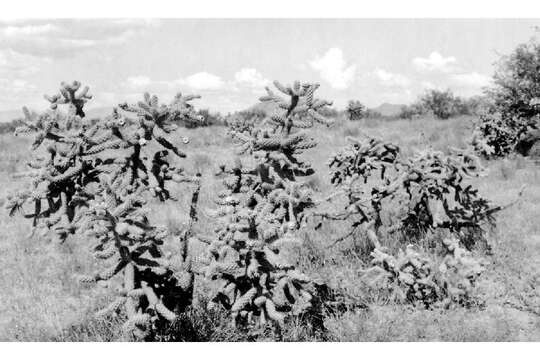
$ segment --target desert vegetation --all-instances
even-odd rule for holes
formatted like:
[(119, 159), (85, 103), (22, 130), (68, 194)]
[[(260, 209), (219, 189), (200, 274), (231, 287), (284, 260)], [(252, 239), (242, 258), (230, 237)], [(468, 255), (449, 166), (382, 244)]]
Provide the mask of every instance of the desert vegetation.
[(26, 108), (1, 138), (0, 153), (5, 213), (0, 216), (4, 229), (1, 240), (3, 307), (0, 311), (0, 340), (87, 341), (248, 341), (269, 340), (290, 341), (447, 340), (451, 341), (538, 340), (540, 307), (538, 261), (539, 257), (540, 169), (533, 156), (538, 145), (538, 45), (532, 43), (521, 46), (500, 63), (494, 87), (483, 97), (464, 100), (447, 91), (432, 90), (402, 112), (402, 118), (391, 121), (373, 117), (360, 101), (352, 99), (343, 113), (331, 107), (333, 102), (318, 98), (319, 84), (310, 82), (274, 83), (259, 100), (260, 106), (224, 116), (196, 108), (198, 96), (178, 93), (169, 104), (161, 103), (157, 95), (142, 94), (140, 102), (118, 104), (107, 117), (88, 119), (84, 111), (92, 99), (90, 88), (78, 82), (61, 83), (59, 93), (45, 97), (50, 109), (39, 115)]

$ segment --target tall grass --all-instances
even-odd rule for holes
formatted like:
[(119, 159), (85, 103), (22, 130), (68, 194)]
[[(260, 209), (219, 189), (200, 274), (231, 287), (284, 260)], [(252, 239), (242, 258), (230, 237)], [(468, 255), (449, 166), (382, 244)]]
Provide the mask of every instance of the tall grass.
[[(467, 341), (540, 340), (540, 319), (534, 312), (540, 310), (539, 294), (535, 294), (540, 284), (540, 167), (518, 158), (488, 164), (487, 176), (472, 180), (484, 196), (496, 203), (504, 204), (514, 200), (522, 185), (526, 185), (525, 193), (520, 202), (497, 215), (498, 227), (488, 234), (493, 251), (487, 273), (479, 285), (486, 304), (485, 308), (430, 311), (396, 305), (367, 292), (360, 280), (360, 271), (366, 264), (362, 254), (362, 239), (354, 239), (329, 247), (331, 241), (341, 229), (331, 225), (304, 231), (301, 235), (305, 240), (303, 246), (291, 250), (301, 270), (312, 276), (321, 278), (333, 287), (341, 289), (349, 302), (367, 302), (368, 310), (350, 309), (341, 314), (326, 314), (325, 325), (328, 331), (325, 335), (311, 333), (297, 324), (290, 324), (278, 334), (261, 327), (248, 335), (231, 328), (219, 309), (207, 310), (206, 283), (201, 277), (196, 280), (199, 291), (188, 320), (176, 324), (163, 335), (163, 340), (214, 341), (261, 340), (308, 341), (328, 340), (343, 341)], [(72, 239), (63, 245), (50, 243), (38, 237), (28, 237), (29, 224), (25, 219), (11, 218), (3, 211), (0, 215), (0, 290), (0, 341), (111, 341), (118, 337), (121, 318), (94, 319), (93, 312), (108, 301), (108, 289), (81, 287), (73, 278), (74, 273), (88, 273), (94, 265), (83, 239)], [(314, 129), (320, 146), (305, 153), (314, 166), (317, 174), (307, 180), (316, 184), (321, 195), (332, 192), (325, 161), (336, 149), (346, 144), (346, 136), (360, 136), (364, 133), (394, 141), (407, 155), (426, 145), (444, 151), (450, 146), (464, 146), (470, 133), (471, 117), (458, 117), (443, 122), (429, 119), (387, 121), (373, 120), (350, 122), (340, 118), (332, 127)], [(211, 175), (217, 166), (232, 159), (234, 150), (223, 126), (182, 130), (190, 139), (186, 168), (204, 173), (200, 200), (202, 209), (212, 209), (220, 183)], [(0, 198), (11, 190), (25, 186), (21, 179), (13, 179), (13, 174), (24, 169), (24, 162), (28, 157), (28, 140), (3, 134), (0, 138)], [(175, 231), (188, 219), (181, 218), (174, 205), (164, 207), (152, 202), (152, 218)], [(210, 235), (213, 231), (212, 219), (206, 217), (203, 210), (195, 232)], [(191, 246), (194, 251), (204, 252), (204, 245), (193, 239)], [(179, 202), (189, 202), (189, 194), (178, 194)], [(178, 245), (172, 242), (166, 245), (172, 249)]]

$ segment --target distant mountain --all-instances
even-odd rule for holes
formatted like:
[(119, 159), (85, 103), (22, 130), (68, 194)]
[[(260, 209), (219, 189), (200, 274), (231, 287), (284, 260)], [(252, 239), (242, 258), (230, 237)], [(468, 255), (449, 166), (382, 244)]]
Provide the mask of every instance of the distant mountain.
[(405, 105), (401, 104), (397, 104), (383, 103), (377, 107), (370, 109), (372, 110), (380, 113), (384, 116), (394, 116), (399, 114), (401, 110), (401, 107)]

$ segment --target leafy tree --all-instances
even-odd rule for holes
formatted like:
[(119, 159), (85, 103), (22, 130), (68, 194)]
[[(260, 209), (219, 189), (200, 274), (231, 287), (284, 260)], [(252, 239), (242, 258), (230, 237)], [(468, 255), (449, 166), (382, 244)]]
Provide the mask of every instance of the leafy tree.
[(488, 94), (492, 97), (496, 108), (505, 119), (520, 118), (524, 120), (540, 114), (540, 108), (535, 105), (535, 99), (540, 98), (540, 43), (534, 38), (527, 43), (520, 44), (510, 55), (503, 56), (497, 65), (496, 71), (494, 75), (494, 87), (488, 90)]
[(425, 93), (420, 99), (419, 103), (426, 109), (432, 111), (435, 116), (440, 119), (447, 119), (452, 116), (456, 113), (456, 102), (458, 101), (450, 90), (440, 91), (441, 90), (432, 89)]
[(485, 91), (493, 103), (488, 115), (482, 117), (476, 127), (472, 141), (476, 149), (485, 156), (504, 156), (515, 150), (526, 156), (534, 144), (540, 142), (540, 137), (534, 133), (539, 126), (540, 110), (540, 43), (533, 37), (528, 43), (521, 44), (509, 55), (502, 57), (497, 65), (496, 71), (494, 75), (494, 87)]

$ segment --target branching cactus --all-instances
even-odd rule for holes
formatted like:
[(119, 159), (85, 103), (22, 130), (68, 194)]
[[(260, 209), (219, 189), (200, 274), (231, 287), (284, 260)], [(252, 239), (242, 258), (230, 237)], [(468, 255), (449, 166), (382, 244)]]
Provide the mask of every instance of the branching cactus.
[(463, 306), (471, 306), (476, 299), (474, 291), (477, 280), (485, 270), (481, 260), (474, 258), (471, 253), (461, 247), (458, 239), (450, 237), (442, 241), (444, 252), (442, 260), (438, 262), (431, 258), (414, 250), (413, 246), (409, 245), (405, 251), (400, 251), (396, 256), (390, 255), (382, 248), (377, 248), (371, 253), (372, 259), (372, 267), (364, 271), (363, 278), (370, 286), (386, 290), (393, 301), (403, 303), (421, 304), (428, 308), (439, 306), (447, 308), (454, 305)]
[[(86, 213), (84, 230), (89, 238), (93, 239), (92, 249), (95, 257), (103, 262), (104, 270), (98, 271), (90, 276), (80, 276), (79, 280), (84, 283), (104, 282), (112, 284), (112, 279), (117, 275), (121, 278), (116, 297), (107, 307), (98, 312), (97, 316), (103, 316), (123, 309), (128, 319), (124, 326), (125, 335), (134, 334), (136, 338), (143, 339), (151, 338), (165, 323), (175, 321), (178, 313), (182, 312), (191, 302), (193, 290), (193, 274), (191, 270), (191, 263), (185, 251), (173, 256), (164, 256), (161, 245), (170, 237), (166, 229), (151, 225), (143, 208), (145, 204), (143, 193), (145, 189), (141, 187), (124, 195), (119, 195), (110, 184), (103, 184), (101, 192), (93, 201)], [(180, 241), (187, 240), (185, 235)]]
[[(194, 120), (198, 118), (188, 101), (198, 97), (194, 96), (183, 97), (179, 94), (170, 105), (159, 105), (157, 97), (146, 94), (144, 100), (132, 106), (124, 104), (119, 107), (138, 114), (138, 120), (122, 117), (116, 109), (108, 118), (91, 123), (85, 118), (83, 108), (86, 102), (91, 99), (88, 88), (76, 81), (71, 84), (62, 83), (59, 94), (45, 97), (51, 104), (51, 110), (39, 116), (32, 116), (28, 109), (24, 108), (24, 125), (16, 129), (16, 134), (36, 133), (31, 148), (35, 157), (27, 164), (31, 170), (17, 175), (31, 178), (31, 187), (9, 196), (6, 206), (12, 215), (27, 204), (34, 205), (34, 212), (23, 216), (33, 218), (33, 226), (46, 230), (53, 229), (60, 241), (76, 232), (81, 216), (80, 209), (88, 207), (88, 202), (94, 198), (95, 186), (100, 180), (100, 175), (111, 173), (114, 186), (123, 191), (139, 183), (151, 187), (151, 191), (162, 200), (169, 198), (169, 192), (164, 187), (164, 180), (184, 181), (186, 177), (182, 174), (182, 170), (169, 166), (166, 157), (169, 150), (181, 157), (186, 156), (165, 136), (178, 128), (175, 123), (187, 119)], [(145, 145), (152, 138), (165, 149), (149, 157), (143, 151)], [(68, 105), (67, 113), (60, 111), (59, 105)]]
[[(27, 108), (23, 108), (25, 118), (22, 126), (16, 129), (15, 135), (33, 133), (35, 137), (31, 147), (34, 157), (28, 164), (30, 170), (17, 176), (31, 178), (30, 189), (20, 191), (9, 196), (6, 205), (12, 215), (26, 204), (32, 204), (35, 212), (23, 215), (34, 220), (32, 225), (54, 230), (60, 239), (64, 239), (70, 234), (75, 233), (79, 209), (87, 206), (92, 196), (90, 186), (99, 181), (100, 161), (92, 155), (99, 153), (106, 139), (98, 133), (100, 126), (85, 123), (83, 106), (92, 97), (88, 93), (88, 86), (82, 89), (78, 81), (71, 84), (62, 83), (59, 95), (45, 97), (51, 104), (51, 110), (38, 116), (31, 115)], [(68, 105), (67, 114), (59, 110), (58, 105)]]
[(340, 221), (353, 220), (352, 225), (349, 231), (335, 240), (337, 242), (354, 235), (359, 231), (365, 232), (373, 247), (378, 246), (377, 230), (382, 224), (381, 214), (384, 197), (391, 195), (388, 191), (391, 187), (386, 191), (379, 191), (372, 182), (368, 184), (368, 180), (373, 180), (378, 174), (382, 183), (388, 185), (388, 180), (391, 176), (390, 172), (396, 172), (399, 164), (399, 147), (393, 144), (379, 139), (371, 138), (364, 141), (348, 138), (351, 144), (329, 159), (330, 177), (331, 183), (340, 189), (335, 195), (344, 194), (347, 198), (345, 209), (337, 213), (318, 213), (314, 215), (327, 219)]
[[(191, 231), (191, 223), (195, 221), (200, 177), (186, 175), (181, 167), (172, 166), (171, 153), (180, 158), (187, 156), (177, 147), (174, 136), (178, 122), (199, 120), (189, 101), (198, 97), (177, 95), (170, 105), (160, 104), (157, 97), (145, 94), (143, 100), (133, 105), (121, 104), (119, 108), (129, 114), (135, 114), (137, 118), (131, 118), (115, 108), (111, 116), (89, 125), (84, 117), (83, 105), (90, 98), (87, 87), (81, 90), (78, 82), (63, 84), (59, 94), (48, 98), (52, 109), (34, 120), (25, 109), (26, 123), (18, 132), (38, 132), (31, 148), (35, 150), (45, 143), (47, 155), (28, 164), (37, 170), (29, 173), (32, 178), (32, 189), (11, 196), (8, 206), (12, 214), (27, 202), (34, 202), (35, 214), (30, 214), (36, 226), (43, 219), (44, 228), (53, 228), (62, 240), (69, 234), (85, 235), (93, 242), (92, 251), (97, 259), (102, 260), (104, 269), (90, 276), (81, 276), (81, 281), (110, 283), (117, 276), (122, 278), (118, 296), (101, 314), (123, 309), (127, 315), (126, 334), (134, 333), (138, 338), (149, 338), (166, 322), (174, 321), (176, 314), (191, 302), (193, 274), (185, 246)], [(169, 187), (172, 182), (195, 184), (190, 211), (190, 222), (181, 234), (169, 234), (163, 229), (152, 225), (142, 208), (151, 195), (161, 201), (174, 200)], [(173, 257), (164, 258), (161, 246), (165, 240), (175, 236), (184, 249)], [(66, 115), (57, 110), (60, 104), (68, 104), (69, 110)], [(49, 206), (43, 210), (43, 202)]]
[(236, 159), (232, 166), (222, 166), (220, 171), (225, 189), (220, 193), (217, 202), (220, 206), (217, 214), (220, 218), (220, 225), (217, 229), (217, 237), (209, 246), (210, 262), (207, 269), (207, 276), (219, 282), (217, 291), (213, 300), (231, 311), (234, 324), (238, 325), (263, 324), (269, 321), (276, 326), (282, 324), (288, 316), (303, 316), (318, 311), (317, 292), (321, 286), (300, 272), (284, 257), (282, 252), (287, 243), (299, 243), (295, 233), (305, 221), (307, 210), (314, 206), (311, 189), (297, 178), (314, 173), (310, 165), (296, 157), (305, 150), (316, 146), (315, 141), (305, 133), (294, 129), (311, 127), (316, 122), (327, 123), (320, 112), (329, 102), (313, 98), (318, 85), (295, 82), (292, 86), (284, 86), (275, 81), (275, 86), (285, 97), (279, 96), (269, 89), (261, 101), (275, 103), (277, 109), (266, 124), (240, 132), (233, 130), (232, 134), (238, 143), (240, 155), (248, 155), (246, 159)]
[[(340, 187), (347, 196), (346, 210), (337, 214), (318, 214), (324, 217), (338, 220), (355, 219), (352, 230), (340, 239), (355, 235), (356, 228), (363, 227), (372, 232), (378, 230), (382, 225), (382, 212), (391, 208), (394, 212), (399, 209), (398, 219), (389, 230), (402, 230), (409, 236), (420, 236), (429, 231), (440, 228), (447, 229), (464, 239), (471, 234), (481, 232), (481, 224), (494, 222), (493, 215), (500, 208), (494, 207), (485, 199), (479, 196), (477, 190), (465, 183), (466, 178), (480, 174), (482, 169), (478, 159), (467, 151), (452, 149), (452, 154), (448, 155), (432, 150), (426, 150), (409, 159), (404, 159), (395, 145), (372, 139), (363, 141), (353, 140), (353, 144), (330, 159), (331, 182)], [(381, 176), (378, 182), (374, 175)]]
[[(125, 324), (125, 334), (133, 334), (140, 339), (153, 338), (165, 323), (176, 321), (178, 313), (191, 303), (193, 288), (193, 274), (186, 248), (191, 229), (191, 222), (195, 221), (200, 179), (185, 174), (182, 168), (172, 167), (168, 159), (169, 151), (180, 157), (186, 157), (167, 136), (177, 129), (175, 122), (188, 117), (192, 121), (196, 118), (191, 107), (185, 104), (194, 97), (176, 96), (171, 105), (160, 105), (157, 97), (146, 94), (143, 100), (134, 105), (121, 104), (120, 108), (131, 113), (136, 113), (138, 119), (120, 118), (116, 111), (106, 124), (114, 135), (109, 141), (110, 145), (120, 143), (119, 148), (126, 148), (122, 156), (117, 154), (103, 161), (104, 173), (108, 174), (107, 179), (101, 181), (101, 192), (95, 198), (86, 214), (89, 221), (84, 224), (90, 236), (99, 242), (93, 247), (97, 258), (107, 262), (108, 257), (114, 258), (112, 266), (103, 272), (89, 277), (81, 277), (82, 281), (108, 281), (118, 273), (123, 279), (123, 284), (118, 293), (117, 299), (100, 313), (114, 312), (123, 306), (129, 320)], [(142, 210), (147, 192), (162, 201), (174, 199), (167, 186), (172, 182), (189, 182), (198, 184), (191, 201), (190, 223), (182, 234), (169, 234), (163, 229), (152, 226)], [(164, 239), (170, 239), (170, 235), (176, 235), (184, 250), (172, 258), (164, 259), (161, 247)], [(146, 153), (154, 140), (157, 147), (153, 153)], [(119, 126), (132, 125), (122, 130)]]

